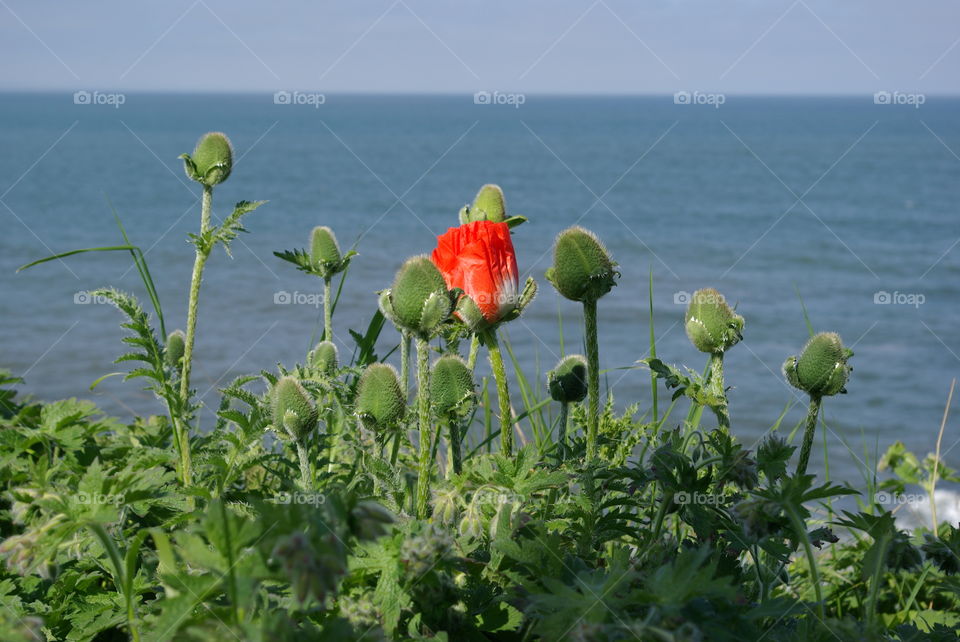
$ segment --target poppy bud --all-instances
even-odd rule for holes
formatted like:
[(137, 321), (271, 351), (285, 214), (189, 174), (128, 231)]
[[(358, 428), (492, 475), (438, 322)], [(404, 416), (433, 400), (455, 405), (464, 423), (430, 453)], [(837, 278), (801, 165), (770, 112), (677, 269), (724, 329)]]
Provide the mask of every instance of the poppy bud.
[(853, 351), (844, 347), (838, 333), (818, 333), (809, 340), (798, 359), (794, 356), (787, 359), (783, 367), (785, 377), (791, 385), (815, 397), (830, 396), (846, 392), (844, 387), (853, 368), (847, 364), (848, 359), (853, 355)]
[(336, 238), (332, 230), (325, 226), (317, 226), (312, 230), (310, 240), (310, 259), (312, 267), (324, 277), (332, 276), (338, 271), (343, 262), (343, 258)]
[(713, 288), (704, 288), (693, 293), (685, 315), (685, 326), (688, 337), (698, 350), (708, 353), (722, 353), (743, 339), (741, 333), (744, 326), (744, 319), (730, 308), (723, 295)]
[(174, 367), (178, 366), (184, 354), (185, 348), (185, 334), (179, 329), (172, 332), (168, 335), (164, 350), (164, 360), (167, 366)]
[(504, 222), (506, 218), (506, 211), (504, 195), (502, 189), (496, 184), (486, 184), (479, 190), (471, 206), (464, 206), (460, 212), (460, 223), (464, 224), (475, 221), (484, 220), (495, 222)]
[(434, 364), (430, 380), (430, 399), (438, 416), (445, 418), (454, 415), (464, 414), (470, 410), (474, 400), (474, 381), (471, 371), (463, 359), (456, 355), (448, 354), (439, 358)]
[(418, 256), (407, 260), (397, 273), (393, 286), (386, 297), (381, 296), (380, 302), (386, 316), (396, 322), (400, 327), (422, 335), (427, 335), (450, 315), (452, 304), (443, 276), (427, 256)]
[(374, 363), (365, 368), (358, 384), (355, 403), (356, 413), (365, 427), (371, 430), (381, 430), (393, 427), (401, 420), (407, 407), (396, 370), (388, 364)]
[(228, 178), (232, 170), (233, 154), (232, 145), (225, 134), (218, 132), (211, 132), (203, 136), (198, 142), (192, 155), (184, 154), (179, 157), (185, 161), (185, 171), (191, 179), (210, 187), (223, 182)]
[(599, 299), (616, 285), (615, 277), (619, 275), (607, 251), (595, 235), (582, 227), (574, 226), (560, 233), (555, 242), (553, 266), (547, 270), (546, 277), (554, 286), (561, 295), (571, 300), (581, 302)]
[(308, 354), (308, 363), (315, 369), (324, 375), (329, 376), (333, 375), (338, 366), (338, 352), (336, 347), (331, 341), (322, 341), (316, 345), (314, 349)]
[(276, 382), (271, 391), (271, 407), (274, 426), (278, 429), (284, 428), (295, 439), (304, 439), (316, 428), (318, 420), (318, 413), (308, 393), (298, 381), (292, 376), (284, 376)]
[(582, 401), (586, 396), (588, 391), (586, 382), (587, 378), (587, 360), (581, 355), (570, 355), (561, 360), (554, 369), (548, 373), (548, 388), (552, 398), (556, 401), (566, 403)]

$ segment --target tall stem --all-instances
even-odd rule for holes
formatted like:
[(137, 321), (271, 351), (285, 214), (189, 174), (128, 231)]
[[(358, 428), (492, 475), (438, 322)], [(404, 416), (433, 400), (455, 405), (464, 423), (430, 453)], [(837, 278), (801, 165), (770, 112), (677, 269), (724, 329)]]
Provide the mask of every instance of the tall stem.
[(324, 290), (323, 294), (324, 308), (324, 339), (333, 342), (332, 321), (331, 296), (331, 277), (324, 277)]
[(309, 492), (311, 489), (311, 470), (306, 446), (303, 442), (303, 440), (298, 439), (296, 442), (296, 446), (298, 455), (301, 477), (301, 485), (304, 492)]
[(588, 395), (589, 401), (586, 452), (586, 458), (588, 462), (596, 457), (596, 447), (599, 415), (599, 355), (597, 325), (597, 307), (596, 300), (583, 301), (584, 312), (585, 334), (588, 368)]
[[(180, 394), (185, 410), (189, 405), (190, 378), (196, 327), (200, 288), (204, 266), (209, 255), (208, 251), (201, 249), (198, 245), (196, 253), (189, 295), (187, 325), (180, 383)], [(180, 453), (181, 475), (184, 485), (190, 485), (192, 478), (189, 435), (187, 427), (181, 415), (175, 429), (179, 431), (178, 443)], [(204, 184), (201, 206), (201, 223), (200, 232), (201, 236), (209, 230), (212, 207), (212, 187)]]
[(452, 470), (454, 474), (460, 474), (462, 470), (461, 437), (462, 437), (458, 419), (450, 419), (448, 423), (449, 435), (449, 445), (450, 447), (449, 454)]
[(495, 330), (489, 330), (484, 333), (484, 343), (487, 345), (491, 367), (496, 383), (499, 407), (501, 431), (500, 435), (501, 443), (501, 452), (508, 455), (512, 453), (513, 443), (513, 424), (506, 373), (498, 341)]
[(418, 409), (419, 445), (419, 476), (417, 490), (417, 497), (416, 512), (418, 518), (425, 519), (427, 516), (431, 470), (431, 445), (432, 437), (429, 418), (429, 346), (427, 340), (419, 336), (416, 341), (417, 359)]
[(566, 438), (569, 410), (569, 403), (565, 401), (561, 403), (561, 408), (559, 418), (559, 422), (557, 440), (560, 458), (563, 461), (566, 457)]
[(409, 378), (409, 359), (411, 343), (411, 335), (405, 331), (401, 331), (402, 336), (400, 345), (401, 353), (401, 383), (404, 401), (408, 400)]
[(821, 404), (821, 397), (815, 395), (811, 395), (805, 423), (806, 424), (803, 441), (796, 472), (797, 476), (805, 474), (807, 467), (814, 438), (819, 413)]

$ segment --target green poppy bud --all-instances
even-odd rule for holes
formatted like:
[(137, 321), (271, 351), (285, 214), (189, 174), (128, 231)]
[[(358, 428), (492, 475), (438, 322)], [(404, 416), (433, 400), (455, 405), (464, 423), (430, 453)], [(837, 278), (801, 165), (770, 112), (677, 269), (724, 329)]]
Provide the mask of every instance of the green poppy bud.
[(356, 412), (364, 426), (371, 430), (382, 430), (394, 427), (402, 418), (407, 407), (396, 370), (388, 364), (374, 363), (365, 368), (358, 384), (355, 404)]
[(322, 341), (316, 345), (314, 349), (308, 354), (308, 363), (315, 369), (324, 375), (329, 377), (333, 375), (337, 369), (338, 365), (338, 352), (336, 347), (331, 341)]
[(384, 311), (386, 317), (393, 319), (402, 328), (421, 335), (429, 335), (436, 326), (450, 316), (452, 302), (443, 277), (441, 273), (427, 256), (421, 255), (407, 260), (397, 273), (387, 301), (381, 300), (381, 305), (389, 309)]
[(225, 134), (218, 132), (211, 132), (201, 137), (196, 146), (192, 156), (185, 154), (180, 156), (185, 162), (185, 170), (189, 178), (211, 187), (227, 180), (232, 170), (233, 154), (232, 145)]
[(164, 350), (164, 360), (167, 366), (174, 367), (178, 367), (184, 354), (185, 348), (185, 336), (182, 330), (178, 329), (170, 333), (167, 338)]
[(479, 190), (472, 205), (463, 207), (460, 212), (460, 224), (483, 220), (495, 222), (504, 222), (506, 218), (505, 198), (502, 190), (497, 184), (486, 184)]
[(291, 376), (284, 376), (278, 380), (271, 390), (271, 407), (273, 422), (275, 428), (284, 430), (296, 439), (304, 439), (316, 428), (318, 421), (318, 413), (309, 395), (297, 379)]
[(685, 315), (685, 326), (688, 337), (698, 350), (708, 353), (721, 353), (738, 343), (742, 338), (742, 330), (744, 326), (744, 319), (730, 308), (722, 294), (712, 288), (704, 288), (693, 293)]
[(434, 364), (430, 379), (430, 399), (437, 416), (445, 418), (465, 414), (470, 410), (474, 401), (474, 381), (471, 371), (463, 359), (456, 355), (449, 354), (438, 358)]
[(815, 397), (830, 396), (846, 392), (845, 387), (852, 369), (847, 363), (848, 359), (853, 356), (853, 351), (844, 347), (840, 336), (836, 333), (818, 333), (809, 340), (799, 357), (789, 357), (783, 365), (784, 374), (791, 385)]
[(338, 272), (343, 262), (343, 258), (336, 238), (332, 230), (325, 226), (319, 226), (312, 229), (310, 240), (310, 260), (313, 268), (323, 276), (328, 277)]
[(595, 235), (582, 227), (574, 226), (560, 233), (554, 245), (553, 266), (547, 270), (546, 277), (554, 286), (561, 295), (571, 300), (581, 302), (598, 299), (610, 291), (616, 283), (615, 278), (620, 275), (615, 269), (615, 264), (604, 247)]
[(554, 369), (548, 373), (548, 388), (552, 398), (556, 401), (565, 403), (578, 402), (582, 401), (587, 395), (587, 361), (583, 355), (570, 355), (561, 360)]

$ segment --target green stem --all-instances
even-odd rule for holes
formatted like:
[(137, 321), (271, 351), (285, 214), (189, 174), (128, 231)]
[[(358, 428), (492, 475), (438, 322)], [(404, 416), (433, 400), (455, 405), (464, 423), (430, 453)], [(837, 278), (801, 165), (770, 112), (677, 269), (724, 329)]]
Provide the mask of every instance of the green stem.
[[(202, 250), (198, 245), (196, 253), (189, 294), (187, 325), (180, 383), (180, 396), (185, 410), (189, 407), (190, 381), (200, 288), (204, 266), (209, 256), (209, 251)], [(178, 440), (182, 480), (185, 486), (190, 485), (192, 478), (189, 436), (188, 429), (181, 415), (175, 428), (179, 433)], [(201, 220), (200, 233), (201, 237), (209, 230), (212, 208), (212, 187), (204, 184), (201, 206)]]
[(470, 348), (468, 356), (467, 365), (471, 372), (474, 372), (480, 346), (480, 336), (477, 334), (473, 334), (471, 340)]
[(513, 422), (506, 373), (498, 341), (495, 330), (489, 330), (484, 333), (483, 339), (488, 349), (491, 368), (496, 382), (500, 417), (500, 428), (501, 452), (508, 455), (512, 453), (513, 443)]
[(811, 395), (807, 414), (805, 422), (805, 431), (798, 463), (796, 471), (797, 476), (805, 474), (807, 467), (814, 438), (819, 413), (821, 404), (821, 397), (815, 395)]
[(791, 522), (794, 531), (798, 540), (803, 546), (810, 570), (811, 581), (816, 595), (818, 616), (822, 623), (825, 619), (825, 612), (817, 564), (811, 543), (804, 524), (796, 510), (791, 504), (785, 502), (784, 509)]
[(331, 278), (327, 276), (324, 280), (324, 339), (333, 342), (332, 321), (331, 294)]
[(398, 427), (395, 432), (396, 433), (393, 442), (392, 446), (391, 459), (391, 465), (396, 465), (398, 459), (402, 436), (402, 430)]
[(597, 307), (596, 300), (583, 301), (584, 315), (586, 348), (588, 365), (588, 396), (589, 400), (586, 451), (586, 458), (588, 462), (596, 457), (599, 413), (599, 355), (597, 329)]
[(406, 403), (408, 397), (409, 379), (409, 358), (411, 343), (411, 335), (405, 331), (401, 331), (402, 336), (400, 345), (401, 353), (401, 384), (403, 393), (403, 397)]
[(449, 438), (450, 452), (449, 454), (453, 473), (459, 475), (462, 471), (461, 434), (458, 421), (452, 418), (449, 422)]
[[(649, 352), (650, 358), (657, 358), (656, 349), (654, 323), (653, 308), (653, 289), (652, 266), (651, 266), (649, 274), (648, 304), (649, 306), (649, 342), (650, 348)], [(651, 382), (652, 404), (653, 423), (657, 425), (659, 420), (658, 405), (658, 398), (657, 377), (656, 373), (651, 370)]]
[(562, 402), (559, 418), (557, 441), (559, 451), (560, 459), (563, 460), (566, 458), (566, 437), (569, 414), (569, 406), (568, 402)]
[(417, 490), (417, 496), (416, 513), (418, 518), (425, 519), (427, 516), (431, 470), (431, 434), (429, 416), (429, 346), (427, 340), (418, 336), (416, 344), (417, 356), (419, 452), (419, 476)]
[(299, 462), (301, 477), (301, 485), (304, 492), (309, 492), (312, 487), (311, 480), (312, 478), (311, 469), (306, 446), (303, 441), (298, 439), (296, 445)]
[(711, 354), (709, 361), (710, 376), (709, 385), (712, 394), (719, 399), (718, 404), (712, 408), (717, 417), (719, 427), (729, 429), (730, 425), (725, 386), (723, 368), (723, 352), (718, 352)]

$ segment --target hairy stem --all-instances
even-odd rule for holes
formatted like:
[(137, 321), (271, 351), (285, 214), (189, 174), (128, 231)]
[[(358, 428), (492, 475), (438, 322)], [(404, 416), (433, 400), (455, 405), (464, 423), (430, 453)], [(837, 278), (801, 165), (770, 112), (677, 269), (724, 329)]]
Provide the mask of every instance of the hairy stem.
[(599, 356), (597, 326), (597, 307), (596, 300), (588, 300), (583, 303), (584, 312), (585, 336), (588, 367), (587, 371), (588, 379), (588, 396), (589, 400), (586, 451), (586, 458), (588, 462), (596, 457), (599, 413)]
[(401, 331), (402, 336), (400, 345), (401, 353), (401, 385), (405, 402), (408, 398), (409, 378), (409, 359), (411, 343), (411, 335), (405, 331)]
[(712, 408), (717, 417), (719, 427), (729, 429), (730, 425), (729, 414), (727, 402), (723, 369), (723, 352), (718, 352), (711, 354), (709, 361), (710, 376), (709, 383), (709, 387), (712, 394), (719, 399), (718, 404)]
[(496, 382), (500, 417), (500, 427), (501, 453), (511, 455), (513, 446), (513, 422), (506, 373), (498, 341), (495, 330), (489, 330), (484, 333), (483, 339), (488, 349), (491, 368)]
[(324, 284), (323, 300), (324, 306), (324, 339), (333, 342), (332, 321), (331, 296), (331, 277), (324, 277)]
[(814, 438), (819, 413), (821, 404), (821, 397), (813, 395), (811, 395), (807, 414), (805, 422), (805, 430), (800, 454), (796, 472), (797, 476), (805, 474), (807, 467)]
[[(200, 288), (204, 267), (210, 251), (202, 250), (198, 245), (191, 281), (188, 304), (188, 314), (180, 383), (180, 395), (185, 411), (189, 406), (190, 381)], [(189, 435), (187, 426), (181, 415), (174, 429), (179, 431), (178, 442), (181, 470), (181, 477), (184, 485), (190, 485), (192, 478)], [(204, 184), (201, 206), (201, 223), (200, 232), (201, 236), (209, 230), (212, 207), (212, 187)]]
[(471, 372), (474, 372), (480, 345), (480, 338), (478, 334), (473, 334), (471, 340), (470, 348), (468, 356), (467, 364)]
[(566, 437), (569, 412), (569, 404), (565, 401), (561, 403), (561, 408), (559, 418), (557, 441), (560, 459), (563, 460), (566, 458)]
[(459, 423), (456, 419), (450, 419), (448, 423), (449, 435), (449, 443), (450, 449), (449, 454), (452, 470), (454, 474), (460, 474), (462, 470), (461, 438), (462, 436)]
[(825, 619), (825, 611), (823, 603), (823, 599), (817, 563), (809, 537), (806, 531), (806, 528), (796, 509), (792, 504), (786, 503), (784, 507), (786, 513), (790, 521), (796, 536), (803, 547), (807, 559), (810, 572), (810, 577), (816, 596), (818, 617), (822, 623)]
[(418, 336), (416, 341), (417, 359), (418, 407), (419, 447), (419, 475), (418, 479), (416, 513), (418, 518), (425, 519), (427, 516), (431, 470), (431, 444), (432, 438), (429, 417), (429, 346), (427, 340)]
[(297, 439), (296, 444), (301, 476), (301, 485), (304, 492), (308, 492), (312, 489), (311, 481), (312, 477), (310, 464), (306, 445), (301, 439)]

